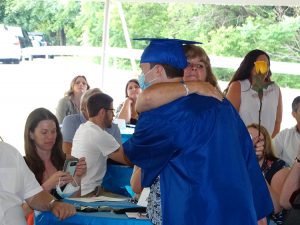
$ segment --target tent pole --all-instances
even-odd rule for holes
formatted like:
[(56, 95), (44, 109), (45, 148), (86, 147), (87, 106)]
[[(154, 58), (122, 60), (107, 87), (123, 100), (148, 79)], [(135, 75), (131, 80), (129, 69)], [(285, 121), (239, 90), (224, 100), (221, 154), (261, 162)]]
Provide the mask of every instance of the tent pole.
[(102, 47), (101, 68), (101, 89), (103, 89), (104, 85), (105, 75), (106, 69), (108, 65), (109, 60), (109, 56), (107, 53), (107, 49), (109, 46), (109, 25), (110, 7), (110, 0), (105, 0), (104, 11), (103, 33), (102, 40)]
[[(128, 29), (124, 12), (122, 5), (122, 3), (118, 1), (117, 3), (119, 15), (121, 20), (122, 24), (123, 31), (126, 42), (127, 48), (131, 50), (132, 48), (132, 47), (131, 43)], [(136, 72), (137, 71), (137, 67), (136, 62), (133, 56), (130, 56), (130, 59), (132, 70)]]

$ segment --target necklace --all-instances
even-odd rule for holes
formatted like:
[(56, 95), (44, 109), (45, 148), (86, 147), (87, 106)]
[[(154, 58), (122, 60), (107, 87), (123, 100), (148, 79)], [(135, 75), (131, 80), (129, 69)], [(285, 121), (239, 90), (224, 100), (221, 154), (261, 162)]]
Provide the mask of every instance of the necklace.
[(71, 101), (74, 106), (74, 107), (79, 113), (80, 109), (80, 104), (81, 103), (77, 104), (74, 98), (71, 98)]

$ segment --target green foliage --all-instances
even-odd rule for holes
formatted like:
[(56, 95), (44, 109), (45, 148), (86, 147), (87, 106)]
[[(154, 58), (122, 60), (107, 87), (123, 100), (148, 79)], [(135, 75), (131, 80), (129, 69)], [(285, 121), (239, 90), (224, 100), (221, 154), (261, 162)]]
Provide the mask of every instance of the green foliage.
[(4, 22), (6, 7), (6, 0), (1, 0), (0, 3), (0, 23), (3, 23)]
[(6, 2), (4, 23), (12, 25), (18, 25), (23, 27), (30, 31), (42, 31), (49, 36), (56, 36), (56, 34), (62, 30), (72, 33), (72, 28), (74, 28), (74, 21), (80, 10), (80, 6), (79, 2), (75, 1), (62, 2), (58, 0), (7, 0)]
[[(300, 7), (244, 6), (207, 5), (194, 3), (188, 4), (172, 3), (168, 4), (146, 3), (123, 3), (122, 5), (129, 33), (131, 39), (139, 37), (161, 37), (176, 38), (199, 41), (203, 41), (203, 48), (210, 54), (222, 56), (244, 57), (246, 53), (253, 49), (259, 48), (268, 52), (273, 61), (300, 62)], [(94, 0), (85, 1), (73, 0), (0, 0), (0, 23), (22, 26), (29, 31), (42, 31), (56, 44), (64, 43), (64, 38), (67, 45), (78, 45), (101, 46), (102, 42), (104, 17), (104, 1)], [(120, 47), (125, 48), (126, 44), (120, 17), (119, 2), (111, 1), (110, 12), (110, 18), (109, 45), (113, 47)], [(300, 82), (296, 79), (300, 76), (274, 75), (273, 79), (281, 85), (297, 86)], [(214, 70), (220, 80), (229, 80), (234, 72), (229, 69), (222, 69), (218, 68)], [(128, 59), (114, 59), (110, 62), (122, 68), (130, 68), (130, 63)], [(148, 43), (139, 41), (132, 41), (133, 48), (142, 49)]]
[(225, 81), (230, 81), (230, 80), (233, 75), (235, 71), (236, 70), (231, 69), (221, 68), (213, 68), (213, 72), (215, 76), (216, 76), (218, 80)]
[(76, 25), (74, 29), (77, 29), (77, 33), (76, 37), (78, 41), (79, 41), (81, 45), (100, 46), (101, 46), (102, 40), (103, 19), (103, 15), (104, 3), (99, 1), (82, 1), (81, 5), (81, 9), (80, 13), (76, 19), (75, 25)]
[(243, 57), (249, 50), (257, 48), (262, 49), (268, 52), (273, 60), (280, 61), (292, 61), (297, 62), (300, 60), (299, 55), (300, 50), (299, 45), (299, 40), (297, 41), (297, 36), (299, 38), (299, 33), (300, 16), (293, 18), (289, 18), (287, 17), (283, 20), (279, 22), (273, 22), (259, 18), (255, 18), (249, 17), (242, 26), (234, 27), (231, 26), (227, 27), (222, 27), (216, 30), (209, 32), (210, 41), (206, 48), (209, 53), (217, 55), (230, 56)]
[[(127, 24), (131, 39), (132, 38), (146, 37), (144, 38), (152, 37), (164, 37), (164, 33), (167, 28), (166, 24), (167, 14), (167, 10), (168, 4), (157, 4), (151, 3), (153, 4), (124, 4), (123, 8), (124, 8), (126, 20), (127, 20)], [(140, 49), (145, 47), (145, 43), (137, 41), (132, 42), (133, 48), (140, 48)]]
[(278, 74), (274, 73), (276, 74), (272, 74), (272, 80), (276, 81), (277, 85), (278, 83), (280, 87), (288, 87), (296, 89), (300, 89), (300, 76), (291, 75), (283, 74)]

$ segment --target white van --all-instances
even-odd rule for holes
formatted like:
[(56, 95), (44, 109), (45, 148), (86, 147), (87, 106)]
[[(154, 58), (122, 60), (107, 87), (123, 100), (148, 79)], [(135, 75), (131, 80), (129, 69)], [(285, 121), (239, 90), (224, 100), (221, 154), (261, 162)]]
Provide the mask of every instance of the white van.
[(0, 25), (0, 62), (5, 63), (14, 63), (18, 64), (22, 59), (29, 59), (29, 56), (25, 54), (25, 50), (23, 54), (23, 49), (26, 48), (32, 47), (32, 44), (30, 39), (26, 30), (20, 27), (16, 26), (9, 26), (1, 24)]

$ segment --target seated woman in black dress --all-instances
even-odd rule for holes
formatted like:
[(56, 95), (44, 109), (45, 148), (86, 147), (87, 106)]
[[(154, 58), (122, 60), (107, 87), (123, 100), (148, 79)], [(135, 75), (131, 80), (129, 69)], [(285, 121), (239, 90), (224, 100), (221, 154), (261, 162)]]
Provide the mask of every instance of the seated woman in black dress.
[(282, 190), (283, 185), (286, 178), (289, 172), (289, 169), (284, 161), (276, 157), (272, 145), (272, 141), (270, 135), (264, 126), (260, 126), (260, 138), (259, 135), (259, 124), (252, 124), (247, 127), (249, 132), (251, 136), (254, 143), (263, 140), (264, 142), (264, 147), (262, 151), (256, 151), (257, 159), (268, 186), (269, 191), (273, 202), (274, 209), (274, 213), (268, 217), (272, 220), (277, 224), (283, 224), (284, 218), (286, 212), (280, 204), (280, 197)]

